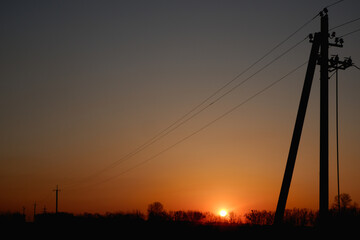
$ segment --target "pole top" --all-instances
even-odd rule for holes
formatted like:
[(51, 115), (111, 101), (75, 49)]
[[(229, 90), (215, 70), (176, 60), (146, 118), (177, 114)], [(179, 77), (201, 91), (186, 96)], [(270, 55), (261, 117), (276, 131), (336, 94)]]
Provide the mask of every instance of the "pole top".
[(319, 14), (321, 17), (326, 16), (327, 16), (328, 10), (329, 9), (325, 8), (321, 11), (320, 12)]

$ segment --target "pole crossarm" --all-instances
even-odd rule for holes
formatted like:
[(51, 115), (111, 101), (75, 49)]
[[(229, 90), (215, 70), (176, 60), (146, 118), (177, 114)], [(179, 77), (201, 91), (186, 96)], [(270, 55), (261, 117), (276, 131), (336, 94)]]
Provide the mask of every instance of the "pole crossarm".
[(348, 68), (349, 67), (353, 66), (353, 63), (351, 57), (345, 58), (344, 57), (344, 61), (340, 61), (338, 55), (334, 55), (330, 60), (329, 58), (329, 72), (332, 72), (336, 70), (344, 70)]

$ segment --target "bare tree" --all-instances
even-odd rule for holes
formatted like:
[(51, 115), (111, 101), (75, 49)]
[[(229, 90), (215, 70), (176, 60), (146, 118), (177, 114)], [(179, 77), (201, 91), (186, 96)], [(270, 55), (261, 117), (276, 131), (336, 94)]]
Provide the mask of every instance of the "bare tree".
[(162, 204), (159, 202), (155, 202), (153, 203), (148, 205), (148, 220), (155, 221), (160, 221), (165, 220), (167, 215)]
[[(341, 211), (346, 211), (351, 208), (352, 199), (350, 195), (346, 193), (342, 193), (341, 195), (340, 193), (340, 201)], [(339, 208), (338, 204), (339, 200), (339, 195), (336, 195), (334, 199), (334, 202), (332, 207), (335, 209), (337, 209)]]
[(189, 221), (188, 217), (185, 211), (183, 211), (179, 210), (181, 211), (176, 211), (171, 214), (173, 220), (176, 221)]
[(270, 211), (262, 210), (264, 211), (252, 210), (250, 212), (245, 214), (246, 221), (248, 224), (255, 225), (271, 225), (273, 222), (274, 214)]
[(228, 217), (229, 215), (229, 223), (234, 224), (238, 224), (242, 223), (241, 218), (241, 217), (237, 215), (234, 211), (230, 211), (232, 212), (229, 212)]

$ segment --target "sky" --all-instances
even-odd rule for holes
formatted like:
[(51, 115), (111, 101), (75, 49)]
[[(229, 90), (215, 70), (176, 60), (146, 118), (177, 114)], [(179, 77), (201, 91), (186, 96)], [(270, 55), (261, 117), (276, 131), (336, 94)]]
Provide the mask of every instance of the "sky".
[[(22, 211), (24, 206), (30, 215), (35, 201), (39, 212), (45, 207), (49, 212), (55, 212), (55, 187), (59, 184), (59, 211), (78, 213), (89, 212), (98, 213), (139, 210), (146, 211), (147, 205), (155, 201), (161, 202), (166, 210), (195, 210), (215, 212), (224, 209), (242, 214), (252, 209), (275, 210), (286, 162), (307, 64), (267, 89), (267, 87), (307, 61), (309, 57), (311, 45), (306, 38), (308, 34), (320, 31), (320, 18), (315, 16), (326, 6), (337, 1), (331, 0), (308, 0), (174, 1), (137, 1), (1, 1), (0, 10), (0, 211)], [(352, 67), (339, 72), (339, 126), (340, 182), (341, 192), (349, 193), (355, 202), (360, 202), (360, 125), (359, 69)], [(288, 200), (287, 207), (318, 209), (319, 171), (319, 66), (317, 66)], [(335, 76), (329, 80), (329, 156), (330, 206), (337, 193), (335, 129)], [(329, 7), (329, 24), (331, 28), (359, 18), (360, 2), (356, 0), (346, 0)], [(339, 53), (340, 59), (351, 56), (355, 64), (360, 62), (360, 31), (344, 37), (344, 48), (330, 48), (330, 55)], [(334, 29), (339, 37), (360, 28), (360, 21), (356, 21)], [(238, 78), (236, 77), (302, 26), (299, 31)], [(194, 111), (189, 112), (214, 93), (215, 95)], [(162, 136), (172, 126), (177, 128)], [(284, 56), (276, 58), (291, 48)], [(245, 80), (244, 84), (233, 88)]]

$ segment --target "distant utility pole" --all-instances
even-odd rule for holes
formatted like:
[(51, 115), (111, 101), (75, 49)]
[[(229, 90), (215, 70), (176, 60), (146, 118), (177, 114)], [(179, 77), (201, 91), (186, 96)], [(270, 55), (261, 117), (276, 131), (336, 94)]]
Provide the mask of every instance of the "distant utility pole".
[(33, 219), (35, 222), (36, 211), (36, 207), (37, 205), (35, 200), (34, 205), (34, 214)]
[(56, 185), (56, 189), (52, 190), (56, 192), (56, 211), (55, 211), (57, 215), (58, 211), (58, 193), (60, 190), (58, 187), (58, 185)]
[[(329, 61), (329, 46), (338, 47), (343, 47), (343, 39), (335, 38), (335, 43), (329, 43), (329, 38), (334, 38), (336, 33), (329, 35), (328, 11), (326, 8), (320, 12), (321, 20), (321, 31), (309, 36), (312, 47), (309, 60), (302, 93), (294, 129), (285, 171), (278, 202), (275, 215), (274, 224), (282, 223), (287, 199), (292, 177), (301, 135), (309, 97), (316, 64), (320, 64), (320, 162), (319, 215), (321, 223), (326, 223), (328, 218), (329, 202), (329, 105), (328, 101), (329, 95), (329, 80), (328, 73), (334, 69), (344, 69), (352, 65), (352, 59), (341, 62), (335, 58)], [(320, 55), (318, 52), (320, 49)]]

